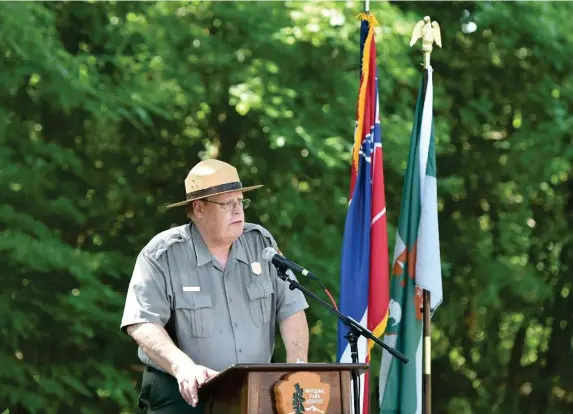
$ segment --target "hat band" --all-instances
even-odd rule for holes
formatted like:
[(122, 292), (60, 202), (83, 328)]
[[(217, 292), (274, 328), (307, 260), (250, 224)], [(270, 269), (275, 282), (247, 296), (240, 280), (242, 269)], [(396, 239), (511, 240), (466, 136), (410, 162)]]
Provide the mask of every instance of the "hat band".
[(205, 197), (217, 193), (242, 189), (242, 184), (239, 180), (239, 182), (235, 182), (227, 183), (211, 187), (193, 192), (187, 193), (185, 198), (189, 199), (193, 198), (193, 199)]

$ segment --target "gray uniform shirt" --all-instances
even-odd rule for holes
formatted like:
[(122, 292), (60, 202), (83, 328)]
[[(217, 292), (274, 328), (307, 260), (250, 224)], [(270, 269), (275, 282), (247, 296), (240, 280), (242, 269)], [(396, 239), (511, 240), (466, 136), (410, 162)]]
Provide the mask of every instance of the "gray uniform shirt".
[[(274, 266), (262, 259), (262, 252), (265, 247), (271, 246), (278, 250), (276, 242), (270, 233), (260, 225), (246, 223), (244, 232), (232, 245), (225, 269), (223, 269), (207, 248), (197, 228), (192, 223), (167, 230), (155, 236), (138, 255), (128, 290), (120, 329), (125, 331), (128, 325), (146, 322), (157, 323), (165, 327), (173, 313), (174, 319), (169, 322), (174, 328), (176, 345), (195, 362), (218, 371), (236, 363), (269, 363), (274, 349), (276, 325), (292, 315), (309, 307), (304, 296), (299, 290), (290, 290), (288, 284), (280, 279)], [(139, 347), (138, 356), (143, 363), (160, 369)], [(289, 276), (295, 280), (294, 276), (289, 270)]]

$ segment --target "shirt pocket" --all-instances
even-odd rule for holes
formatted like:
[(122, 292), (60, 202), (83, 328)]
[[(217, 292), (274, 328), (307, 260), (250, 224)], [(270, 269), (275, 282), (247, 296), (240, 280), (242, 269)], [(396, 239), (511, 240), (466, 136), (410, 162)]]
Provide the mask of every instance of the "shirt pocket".
[(213, 323), (214, 321), (212, 300), (210, 294), (203, 292), (186, 292), (176, 305), (176, 308), (183, 317), (177, 322), (178, 328), (194, 337), (203, 338), (212, 336), (213, 332)]
[(247, 291), (249, 298), (249, 307), (252, 320), (255, 326), (260, 327), (265, 324), (271, 319), (272, 313), (272, 302), (274, 291), (273, 285), (270, 280), (266, 280), (261, 283), (254, 282), (247, 285)]

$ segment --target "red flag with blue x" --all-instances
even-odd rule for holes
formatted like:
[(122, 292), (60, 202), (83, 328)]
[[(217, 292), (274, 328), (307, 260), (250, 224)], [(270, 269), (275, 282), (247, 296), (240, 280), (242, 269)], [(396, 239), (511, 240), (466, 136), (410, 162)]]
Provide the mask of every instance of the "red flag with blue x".
[[(378, 23), (372, 14), (362, 14), (360, 46), (361, 73), (351, 174), (350, 199), (345, 222), (341, 263), (340, 311), (356, 320), (380, 337), (385, 330), (388, 316), (389, 292), (389, 264), (383, 162), (382, 137), (379, 112), (376, 49), (374, 30)], [(348, 340), (344, 338), (348, 331), (347, 327), (339, 321), (338, 330), (338, 362), (351, 362)], [(359, 362), (370, 363), (370, 351), (374, 343), (362, 337), (358, 340)], [(362, 374), (360, 391), (362, 414), (367, 414), (369, 409), (368, 404), (369, 387), (367, 374)]]

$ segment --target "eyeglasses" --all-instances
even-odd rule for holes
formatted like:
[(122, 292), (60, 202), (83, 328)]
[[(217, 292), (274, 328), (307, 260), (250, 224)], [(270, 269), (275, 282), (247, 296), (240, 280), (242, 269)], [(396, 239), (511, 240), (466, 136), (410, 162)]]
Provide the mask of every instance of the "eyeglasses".
[(232, 200), (224, 203), (220, 203), (206, 199), (204, 201), (222, 206), (223, 209), (228, 212), (234, 211), (235, 208), (239, 205), (241, 206), (243, 210), (247, 209), (252, 201), (250, 199)]

